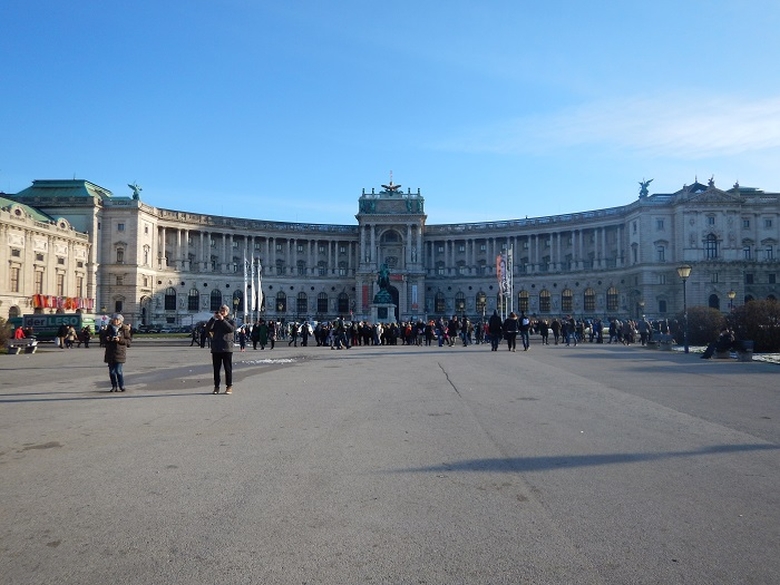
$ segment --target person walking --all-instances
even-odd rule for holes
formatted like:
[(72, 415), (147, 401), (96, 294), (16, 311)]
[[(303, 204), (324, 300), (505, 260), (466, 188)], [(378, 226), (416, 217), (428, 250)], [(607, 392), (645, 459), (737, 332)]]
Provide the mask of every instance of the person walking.
[(515, 312), (511, 312), (507, 319), (503, 322), (503, 330), (507, 340), (509, 351), (516, 352), (516, 337), (519, 330), (519, 324), (517, 315)]
[(123, 371), (123, 366), (126, 361), (127, 354), (127, 350), (130, 346), (132, 339), (130, 328), (125, 325), (123, 316), (117, 313), (113, 315), (112, 319), (107, 327), (101, 331), (101, 338), (102, 344), (105, 348), (104, 361), (108, 365), (111, 388), (110, 392), (126, 391)]
[(522, 310), (519, 320), (519, 330), (524, 350), (525, 351), (529, 350), (530, 344), (530, 336), (529, 338), (531, 324), (529, 319)]
[(235, 322), (229, 318), (230, 310), (229, 306), (223, 304), (206, 325), (206, 330), (211, 340), (211, 350), (214, 378), (214, 387), (213, 394), (219, 394), (221, 381), (220, 377), (221, 369), (224, 368), (226, 385), (225, 394), (232, 394), (233, 385), (232, 374), (232, 361), (234, 337), (236, 329)]
[(488, 325), (488, 329), (491, 345), (491, 351), (497, 351), (502, 337), (502, 322), (497, 310), (494, 310), (493, 315), (489, 318)]

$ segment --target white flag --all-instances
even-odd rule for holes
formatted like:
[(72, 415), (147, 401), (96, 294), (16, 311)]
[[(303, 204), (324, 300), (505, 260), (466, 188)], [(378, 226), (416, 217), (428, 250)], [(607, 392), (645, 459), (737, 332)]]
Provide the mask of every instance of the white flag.
[(246, 305), (247, 295), (248, 276), (247, 269), (247, 263), (246, 256), (244, 256), (244, 270), (243, 274), (244, 278), (243, 297), (243, 308), (246, 321), (247, 303)]
[(257, 279), (256, 278), (256, 265), (254, 257), (251, 262), (251, 273), (250, 280), (252, 288), (251, 300), (250, 305), (250, 310), (253, 312), (257, 310), (257, 306), (256, 302), (257, 296), (257, 291), (255, 288)]
[(257, 303), (258, 311), (262, 311), (263, 303), (263, 295), (261, 283), (262, 269), (262, 265), (260, 259), (258, 259), (257, 274), (257, 282), (256, 286), (257, 296)]

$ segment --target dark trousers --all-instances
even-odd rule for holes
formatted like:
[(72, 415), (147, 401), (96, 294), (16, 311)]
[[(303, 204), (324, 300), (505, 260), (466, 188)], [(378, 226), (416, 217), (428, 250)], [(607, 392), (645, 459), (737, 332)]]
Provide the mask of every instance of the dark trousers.
[(232, 352), (219, 352), (215, 353), (212, 353), (212, 357), (214, 374), (214, 387), (217, 388), (220, 386), (220, 371), (224, 366), (225, 376), (225, 383), (227, 387), (232, 386)]

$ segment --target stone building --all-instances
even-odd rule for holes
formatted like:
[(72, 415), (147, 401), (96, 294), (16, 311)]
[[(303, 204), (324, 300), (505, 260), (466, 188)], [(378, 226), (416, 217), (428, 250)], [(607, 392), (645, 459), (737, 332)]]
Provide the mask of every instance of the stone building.
[[(123, 198), (85, 180), (35, 181), (27, 190), (0, 198), (0, 235), (9, 245), (0, 248), (0, 314), (6, 316), (30, 312), (39, 296), (90, 298), (97, 312), (121, 311), (134, 324), (191, 325), (224, 303), (233, 306), (243, 318), (245, 305), (251, 318), (257, 280), (252, 277), (252, 266), (261, 273), (262, 314), (275, 319), (331, 319), (338, 315), (360, 319), (369, 318), (380, 266), (388, 266), (391, 294), (401, 320), (465, 313), (473, 318), (492, 313), (500, 301), (495, 259), (505, 250), (512, 250), (511, 274), (513, 285), (508, 306), (541, 316), (573, 314), (579, 317), (672, 318), (682, 309), (683, 287), (676, 268), (683, 263), (693, 266), (687, 285), (687, 304), (710, 306), (723, 311), (754, 298), (778, 298), (777, 274), (780, 239), (780, 194), (735, 185), (726, 191), (697, 181), (671, 194), (648, 194), (645, 182), (638, 199), (624, 206), (554, 216), (473, 223), (427, 225), (423, 196), (392, 183), (360, 194), (355, 224), (331, 225), (226, 217), (157, 208), (143, 202), (137, 194)], [(249, 276), (245, 302), (245, 265)]]

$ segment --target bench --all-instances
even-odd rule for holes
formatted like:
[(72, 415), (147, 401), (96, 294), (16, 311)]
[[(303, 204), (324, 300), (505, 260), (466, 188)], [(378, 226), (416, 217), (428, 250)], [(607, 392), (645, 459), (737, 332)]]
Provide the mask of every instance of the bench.
[(7, 346), (7, 353), (11, 355), (22, 353), (29, 354), (33, 354), (37, 351), (38, 341), (35, 339), (15, 339), (13, 340), (9, 340)]
[(655, 339), (658, 343), (658, 349), (666, 351), (671, 351), (674, 340), (672, 335), (668, 334), (662, 334), (654, 337), (654, 341)]

